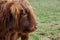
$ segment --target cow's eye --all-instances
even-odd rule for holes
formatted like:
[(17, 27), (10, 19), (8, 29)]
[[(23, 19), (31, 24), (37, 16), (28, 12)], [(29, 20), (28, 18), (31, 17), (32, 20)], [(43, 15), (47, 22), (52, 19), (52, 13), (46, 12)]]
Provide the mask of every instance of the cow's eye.
[(25, 10), (21, 9), (20, 12), (20, 16), (25, 17), (28, 15), (26, 13)]
[(9, 12), (9, 20), (10, 22), (14, 20), (12, 19), (14, 19), (12, 14), (10, 10)]
[(21, 9), (20, 12), (23, 12), (23, 9)]

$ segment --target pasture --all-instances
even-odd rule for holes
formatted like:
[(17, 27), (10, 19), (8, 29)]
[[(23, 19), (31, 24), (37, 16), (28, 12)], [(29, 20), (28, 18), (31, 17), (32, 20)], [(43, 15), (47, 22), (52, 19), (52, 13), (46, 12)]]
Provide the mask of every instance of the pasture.
[[(34, 9), (36, 14), (37, 24), (38, 22), (38, 27), (36, 31), (32, 33), (30, 33), (30, 35), (29, 39), (32, 40), (60, 40), (60, 0), (29, 0), (30, 2), (30, 3)], [(18, 38), (18, 40), (19, 40), (19, 39)]]

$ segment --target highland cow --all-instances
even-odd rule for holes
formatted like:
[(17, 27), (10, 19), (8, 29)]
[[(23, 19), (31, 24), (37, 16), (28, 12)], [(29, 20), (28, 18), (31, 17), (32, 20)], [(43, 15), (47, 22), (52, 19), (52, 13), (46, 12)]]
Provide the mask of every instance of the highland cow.
[(18, 1), (14, 0), (2, 0), (4, 1), (0, 0), (0, 40), (17, 40), (20, 36), (21, 38), (21, 40), (28, 40), (29, 36), (29, 33), (35, 31), (37, 23), (36, 25), (36, 19), (34, 18), (36, 18), (33, 10), (31, 6), (28, 1), (29, 0), (16, 0)]

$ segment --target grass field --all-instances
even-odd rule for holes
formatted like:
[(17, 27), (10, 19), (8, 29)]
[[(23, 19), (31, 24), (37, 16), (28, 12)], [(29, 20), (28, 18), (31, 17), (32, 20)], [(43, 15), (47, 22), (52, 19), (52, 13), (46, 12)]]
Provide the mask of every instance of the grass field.
[(38, 24), (38, 28), (35, 32), (31, 33), (30, 34), (30, 40), (60, 40), (60, 0), (30, 0), (30, 2), (35, 11), (36, 15), (37, 22)]

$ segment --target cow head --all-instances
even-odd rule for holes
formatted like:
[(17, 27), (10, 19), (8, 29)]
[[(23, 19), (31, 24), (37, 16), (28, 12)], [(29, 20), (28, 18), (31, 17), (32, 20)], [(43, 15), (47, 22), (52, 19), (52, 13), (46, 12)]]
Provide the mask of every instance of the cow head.
[(14, 17), (16, 21), (15, 21), (17, 25), (17, 26), (19, 29), (21, 31), (25, 33), (26, 32), (33, 32), (37, 27), (35, 16), (33, 10), (34, 9), (31, 9), (27, 6), (23, 6), (23, 5), (19, 3), (16, 3), (12, 5), (11, 8), (11, 12)]

